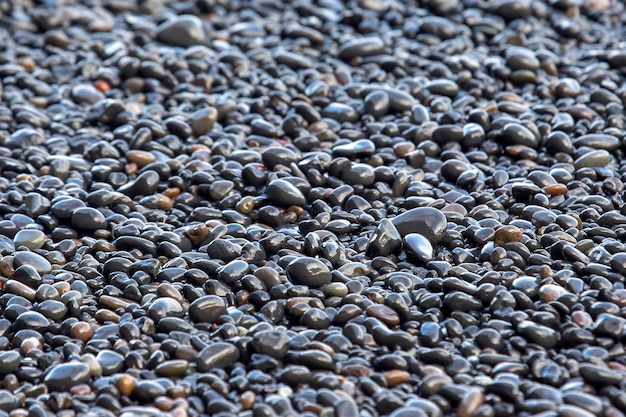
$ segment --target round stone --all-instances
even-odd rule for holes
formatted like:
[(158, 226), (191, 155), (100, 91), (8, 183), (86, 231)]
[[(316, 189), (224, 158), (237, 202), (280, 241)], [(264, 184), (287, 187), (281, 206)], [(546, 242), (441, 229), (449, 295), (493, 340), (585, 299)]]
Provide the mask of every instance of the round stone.
[(199, 353), (197, 361), (197, 367), (200, 372), (209, 372), (215, 368), (224, 369), (233, 365), (240, 358), (240, 352), (236, 347), (230, 344), (221, 342), (217, 342), (206, 347)]
[(226, 314), (227, 311), (225, 301), (221, 297), (214, 295), (206, 295), (194, 300), (189, 307), (189, 315), (192, 320), (196, 322), (209, 323), (214, 323), (219, 316)]
[(294, 185), (286, 180), (278, 179), (270, 182), (267, 187), (267, 197), (276, 205), (287, 208), (293, 206), (304, 206), (306, 203), (306, 199), (302, 192)]
[(90, 376), (90, 371), (88, 366), (83, 363), (77, 362), (70, 362), (55, 365), (51, 367), (44, 378), (44, 382), (45, 384), (51, 392), (59, 392), (67, 391), (74, 386), (89, 382)]
[(107, 226), (106, 218), (99, 210), (88, 207), (79, 208), (72, 213), (71, 218), (71, 222), (73, 227), (79, 230), (92, 231), (99, 229), (105, 229)]
[(24, 229), (19, 231), (18, 231), (13, 240), (15, 247), (18, 248), (23, 246), (28, 248), (30, 251), (42, 248), (44, 244), (46, 239), (46, 235), (42, 231), (31, 229)]
[(296, 259), (289, 263), (286, 269), (287, 276), (292, 283), (296, 285), (304, 285), (313, 288), (318, 288), (331, 282), (331, 273), (328, 267), (323, 262), (314, 258), (305, 257)]

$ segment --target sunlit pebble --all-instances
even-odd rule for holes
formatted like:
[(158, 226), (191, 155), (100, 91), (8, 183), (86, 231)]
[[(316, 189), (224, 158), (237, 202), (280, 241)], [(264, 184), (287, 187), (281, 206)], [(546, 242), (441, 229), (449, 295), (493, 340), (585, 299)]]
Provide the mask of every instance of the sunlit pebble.
[(32, 338), (27, 338), (23, 340), (21, 346), (20, 344), (20, 349), (22, 353), (26, 354), (32, 350), (35, 349), (42, 350), (43, 346), (39, 340), (37, 338), (31, 337)]

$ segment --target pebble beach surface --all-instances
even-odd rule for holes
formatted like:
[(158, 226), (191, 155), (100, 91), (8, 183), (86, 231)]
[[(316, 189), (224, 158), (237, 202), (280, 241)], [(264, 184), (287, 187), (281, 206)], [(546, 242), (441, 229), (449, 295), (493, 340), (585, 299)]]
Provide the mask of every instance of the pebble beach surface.
[(626, 9), (617, 0), (257, 0), (131, 0), (26, 0), (0, 4), (0, 417), (106, 417), (115, 416), (316, 417), (621, 417), (626, 413), (626, 207), (625, 202)]

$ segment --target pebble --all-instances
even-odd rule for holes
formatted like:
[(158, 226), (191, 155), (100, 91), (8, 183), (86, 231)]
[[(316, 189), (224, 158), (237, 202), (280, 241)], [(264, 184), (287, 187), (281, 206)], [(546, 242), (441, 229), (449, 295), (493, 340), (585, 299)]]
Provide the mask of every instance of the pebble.
[(293, 206), (304, 206), (306, 203), (306, 199), (302, 192), (293, 184), (285, 180), (277, 179), (269, 183), (266, 190), (268, 198), (277, 205), (287, 208)]
[(51, 392), (60, 392), (67, 391), (74, 386), (89, 382), (90, 376), (90, 372), (88, 366), (79, 362), (70, 362), (52, 366), (46, 374), (43, 381)]
[(198, 370), (201, 372), (208, 372), (216, 368), (222, 369), (227, 368), (234, 364), (239, 359), (240, 355), (239, 350), (230, 344), (219, 342), (210, 345), (201, 350), (198, 355), (197, 364)]
[(156, 29), (157, 38), (162, 42), (176, 46), (187, 47), (198, 45), (206, 45), (210, 40), (210, 35), (205, 25), (201, 19), (193, 15), (180, 15), (164, 22)]
[(421, 262), (425, 263), (433, 259), (434, 253), (433, 247), (428, 239), (422, 235), (417, 233), (408, 233), (404, 238), (404, 244), (408, 252)]
[(419, 207), (407, 211), (395, 217), (391, 221), (403, 238), (412, 233), (416, 233), (421, 235), (427, 239), (430, 243), (435, 244), (439, 242), (444, 236), (446, 232), (447, 222), (445, 215), (441, 211), (428, 207)]
[(294, 260), (288, 264), (285, 271), (290, 281), (295, 285), (302, 285), (314, 288), (318, 288), (331, 282), (331, 273), (328, 267), (324, 263), (319, 260), (314, 258), (303, 257)]
[(363, 38), (353, 39), (342, 44), (338, 52), (338, 56), (340, 59), (348, 61), (356, 57), (366, 57), (380, 54), (384, 52), (385, 45), (383, 41), (380, 37), (365, 37)]
[(46, 235), (42, 231), (38, 230), (33, 230), (25, 229), (17, 232), (13, 240), (15, 247), (18, 248), (22, 246), (27, 247), (30, 251), (42, 248), (44, 244), (46, 239)]

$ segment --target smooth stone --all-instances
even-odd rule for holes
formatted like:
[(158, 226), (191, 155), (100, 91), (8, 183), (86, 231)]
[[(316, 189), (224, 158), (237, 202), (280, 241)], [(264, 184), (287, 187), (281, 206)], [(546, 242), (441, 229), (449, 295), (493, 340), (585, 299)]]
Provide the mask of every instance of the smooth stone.
[(617, 272), (621, 274), (626, 274), (626, 253), (617, 253), (613, 255), (612, 255), (610, 259), (610, 266)]
[(356, 185), (371, 186), (375, 181), (375, 174), (374, 170), (370, 165), (357, 163), (352, 165), (349, 169), (344, 171), (341, 177), (346, 183), (352, 186)]
[(578, 147), (583, 146), (591, 147), (592, 148), (610, 151), (618, 149), (621, 145), (620, 139), (614, 136), (605, 134), (588, 134), (577, 138), (573, 140), (573, 144)]
[(609, 152), (605, 150), (595, 150), (587, 153), (578, 158), (574, 162), (574, 167), (577, 169), (588, 167), (604, 167), (608, 165), (611, 160), (611, 156)]
[(80, 84), (73, 87), (71, 91), (71, 96), (75, 103), (80, 104), (94, 104), (104, 99), (106, 97), (91, 84)]
[(51, 325), (47, 318), (40, 313), (33, 311), (25, 311), (18, 316), (15, 320), (13, 326), (15, 330), (31, 329), (36, 331), (43, 332)]
[(445, 215), (440, 211), (436, 209), (428, 207), (419, 207), (407, 211), (393, 218), (391, 221), (398, 231), (403, 237), (411, 233), (417, 233), (423, 235), (433, 244), (439, 243), (446, 233), (447, 221)]
[(369, 316), (374, 317), (386, 324), (390, 326), (395, 326), (400, 324), (400, 317), (396, 311), (390, 307), (386, 305), (382, 304), (373, 304), (366, 309), (366, 312)]
[(21, 360), (21, 356), (19, 352), (14, 350), (8, 351), (0, 352), (0, 375), (6, 375), (15, 372), (19, 368)]
[(506, 142), (506, 144), (522, 145), (530, 147), (535, 149), (539, 145), (539, 141), (537, 137), (526, 127), (520, 124), (514, 123), (508, 123), (502, 130), (502, 137)]
[(375, 145), (371, 140), (367, 139), (360, 139), (356, 141), (351, 143), (341, 145), (337, 145), (332, 148), (333, 154), (338, 157), (346, 157), (351, 159), (354, 158), (371, 156), (375, 153), (376, 149)]
[(110, 350), (103, 350), (98, 353), (96, 359), (100, 366), (102, 370), (102, 375), (107, 376), (112, 375), (121, 371), (124, 367), (124, 357), (118, 353)]
[(183, 317), (184, 313), (183, 307), (181, 305), (176, 299), (169, 297), (161, 297), (152, 302), (148, 308), (147, 313), (150, 318), (156, 322), (165, 317)]
[(54, 216), (60, 219), (70, 219), (72, 215), (77, 209), (87, 207), (83, 201), (73, 198), (67, 198), (54, 203), (51, 207), (51, 211)]
[(568, 404), (584, 409), (596, 415), (600, 415), (604, 407), (601, 399), (595, 396), (586, 393), (580, 392), (568, 392), (563, 394), (563, 401)]
[(340, 46), (338, 55), (341, 60), (347, 61), (357, 57), (365, 57), (382, 54), (384, 52), (385, 46), (383, 40), (379, 37), (365, 37), (363, 38), (353, 39), (344, 43)]
[(14, 268), (18, 268), (23, 265), (28, 265), (34, 268), (40, 274), (44, 274), (50, 272), (52, 266), (49, 261), (40, 255), (35, 253), (31, 252), (20, 251), (15, 253), (13, 258)]
[(506, 62), (507, 66), (513, 70), (526, 70), (535, 71), (540, 67), (540, 63), (533, 51), (527, 48), (513, 46), (506, 49)]
[(188, 47), (196, 45), (207, 45), (210, 41), (210, 36), (208, 32), (208, 28), (201, 19), (193, 15), (180, 15), (164, 22), (157, 29), (157, 39), (164, 43), (184, 47)]
[(86, 364), (79, 362), (71, 362), (55, 365), (54, 365), (45, 376), (43, 381), (51, 392), (57, 391), (58, 392), (68, 391), (72, 387), (76, 385), (88, 383), (90, 378), (90, 372), (89, 368)]
[(579, 366), (580, 375), (588, 382), (602, 386), (605, 385), (619, 385), (624, 379), (624, 375), (623, 373), (599, 366), (585, 363)]
[(448, 181), (452, 183), (456, 183), (460, 176), (466, 172), (473, 170), (469, 165), (462, 161), (454, 159), (449, 159), (442, 164), (441, 169), (441, 173), (444, 178)]
[(147, 196), (155, 193), (161, 178), (158, 173), (149, 169), (148, 171), (143, 172), (134, 180), (119, 187), (117, 191), (130, 197), (135, 197), (139, 195)]
[(391, 110), (399, 112), (408, 111), (413, 109), (417, 102), (413, 96), (402, 90), (395, 88), (391, 88), (385, 85), (380, 85), (364, 84), (362, 87), (362, 95), (365, 97), (374, 92), (383, 92), (387, 94), (389, 98), (389, 106)]
[(7, 416), (16, 409), (17, 409), (19, 405), (19, 398), (15, 395), (14, 395), (9, 391), (5, 389), (0, 389), (0, 410), (5, 411)]
[(185, 375), (190, 367), (190, 365), (188, 361), (180, 359), (166, 361), (160, 364), (155, 368), (155, 372), (157, 376), (170, 378), (181, 377)]
[(220, 281), (229, 285), (232, 285), (239, 281), (249, 270), (249, 266), (247, 262), (242, 260), (233, 260), (223, 267), (219, 268), (217, 272), (217, 279)]
[(214, 200), (218, 201), (225, 197), (232, 191), (234, 187), (234, 182), (227, 180), (217, 180), (212, 183), (209, 188), (209, 196)]
[(372, 235), (366, 249), (366, 253), (368, 257), (385, 256), (394, 253), (399, 249), (402, 244), (402, 237), (392, 222), (387, 219), (382, 219), (380, 223)]
[(291, 261), (287, 266), (285, 271), (290, 281), (295, 285), (304, 285), (313, 288), (318, 288), (331, 282), (331, 273), (327, 266), (321, 261), (315, 258), (303, 257)]
[(258, 353), (270, 356), (277, 359), (285, 357), (289, 349), (290, 338), (284, 333), (276, 331), (265, 331), (254, 334), (251, 345)]
[(390, 106), (390, 99), (388, 94), (384, 91), (373, 91), (366, 96), (364, 100), (364, 105), (365, 111), (375, 117), (381, 117), (387, 114)]
[(194, 322), (213, 323), (217, 320), (217, 318), (227, 313), (225, 300), (217, 295), (206, 295), (194, 300), (189, 307), (189, 316)]
[(291, 166), (289, 165), (298, 161), (298, 155), (291, 150), (287, 148), (279, 147), (271, 147), (264, 150), (261, 155), (263, 164), (269, 169), (273, 169), (277, 165)]
[(510, 225), (504, 225), (496, 230), (494, 236), (494, 241), (497, 245), (502, 246), (508, 243), (515, 242), (522, 242), (523, 234), (522, 230), (516, 226)]
[(19, 247), (24, 246), (31, 250), (40, 249), (44, 244), (46, 239), (46, 235), (42, 231), (31, 229), (24, 229), (19, 231), (18, 231), (13, 240), (15, 247)]
[(325, 329), (329, 327), (331, 321), (326, 312), (320, 309), (316, 308), (309, 308), (304, 312), (300, 318), (300, 323), (304, 326), (309, 329)]
[(404, 246), (408, 253), (409, 253), (422, 262), (425, 263), (433, 259), (434, 253), (432, 245), (428, 239), (422, 235), (417, 233), (408, 233), (404, 238)]
[(558, 341), (558, 333), (554, 330), (550, 328), (533, 322), (528, 320), (524, 320), (518, 326), (518, 332), (527, 337), (530, 342), (543, 347), (547, 349), (551, 349), (555, 347)]
[(37, 311), (47, 318), (54, 321), (61, 321), (65, 316), (68, 310), (65, 304), (59, 301), (49, 299), (40, 303), (37, 307)]
[(329, 354), (323, 351), (315, 349), (308, 349), (310, 350), (298, 351), (294, 351), (292, 350), (288, 352), (286, 359), (291, 362), (300, 365), (308, 366), (311, 369), (334, 370), (335, 366), (333, 359)]
[[(152, 403), (156, 398), (165, 396), (167, 391), (163, 385), (154, 380), (138, 380), (132, 392), (132, 397), (138, 401), (144, 403)], [(146, 407), (142, 407), (140, 413), (136, 408), (134, 411), (130, 411), (131, 415), (143, 415), (146, 411)]]
[(302, 192), (297, 187), (287, 180), (278, 179), (272, 181), (268, 184), (266, 192), (268, 197), (273, 203), (286, 208), (293, 206), (304, 206), (306, 203), (306, 199)]
[(229, 240), (220, 238), (214, 240), (208, 244), (206, 249), (208, 254), (210, 258), (214, 259), (218, 259), (225, 262), (229, 262), (240, 256), (242, 248)]
[(213, 107), (207, 107), (200, 109), (191, 114), (188, 121), (192, 129), (193, 136), (198, 136), (206, 134), (213, 129), (214, 125), (218, 118), (217, 110)]
[(240, 352), (236, 347), (228, 343), (218, 342), (206, 347), (200, 351), (197, 361), (197, 367), (200, 372), (208, 372), (215, 368), (224, 369), (229, 367), (235, 363), (240, 358)]
[(71, 218), (72, 226), (78, 230), (93, 231), (99, 229), (105, 229), (107, 225), (106, 217), (97, 209), (89, 207), (84, 207), (76, 210), (72, 213)]
[(322, 110), (322, 116), (325, 117), (336, 120), (339, 122), (354, 122), (358, 120), (359, 115), (357, 111), (351, 106), (346, 104), (340, 103), (331, 103)]

